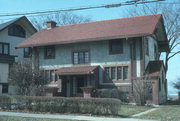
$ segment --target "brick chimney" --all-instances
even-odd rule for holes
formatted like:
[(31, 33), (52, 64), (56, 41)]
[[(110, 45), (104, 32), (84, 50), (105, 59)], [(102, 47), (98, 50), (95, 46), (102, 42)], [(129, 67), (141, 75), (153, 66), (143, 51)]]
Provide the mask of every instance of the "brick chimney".
[(58, 24), (54, 21), (47, 21), (46, 23), (47, 29), (51, 29), (57, 26), (55, 25)]

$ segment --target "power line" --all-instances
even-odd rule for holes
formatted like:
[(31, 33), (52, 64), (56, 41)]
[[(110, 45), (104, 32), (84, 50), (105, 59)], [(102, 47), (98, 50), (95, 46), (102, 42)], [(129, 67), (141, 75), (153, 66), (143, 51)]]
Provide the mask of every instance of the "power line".
[(143, 1), (138, 0), (135, 0), (131, 1), (127, 1), (122, 3), (110, 4), (98, 6), (85, 7), (75, 8), (68, 9), (52, 10), (47, 11), (31, 12), (22, 13), (6, 14), (1, 14), (0, 17), (16, 16), (29, 15), (45, 14), (50, 13), (64, 12), (71, 11), (77, 11), (91, 9), (104, 8), (108, 8), (119, 7), (127, 5), (135, 5), (139, 4), (152, 3), (162, 1), (166, 1), (164, 0), (153, 0), (147, 1), (141, 0)]

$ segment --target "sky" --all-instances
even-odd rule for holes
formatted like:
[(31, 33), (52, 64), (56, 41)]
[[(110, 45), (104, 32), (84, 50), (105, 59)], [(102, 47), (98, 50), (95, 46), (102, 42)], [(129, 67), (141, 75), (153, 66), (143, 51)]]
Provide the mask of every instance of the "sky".
[[(0, 6), (1, 4), (0, 11), (0, 15), (5, 14), (14, 13), (31, 12), (53, 10), (65, 9), (76, 8), (84, 7), (97, 6), (108, 4), (121, 3), (119, 2), (129, 1), (127, 0), (0, 0)], [(82, 16), (87, 17), (94, 21), (100, 20), (104, 20), (120, 18), (129, 16), (127, 10), (136, 8), (136, 9), (141, 6), (139, 5), (137, 6), (133, 5), (131, 6), (123, 6), (115, 8), (108, 8), (92, 9), (79, 11), (75, 11), (72, 13)], [(168, 84), (168, 93), (170, 94), (174, 94), (178, 91), (173, 88), (172, 83), (176, 81), (179, 76), (180, 78), (180, 54), (172, 58), (169, 62), (169, 69), (167, 74)], [(0, 17), (0, 21), (1, 23), (13, 18), (15, 17)], [(175, 2), (179, 0), (177, 0), (165, 0), (168, 2)], [(148, 4), (145, 4), (150, 7), (152, 3)], [(180, 48), (176, 48), (179, 49), (180, 51)]]

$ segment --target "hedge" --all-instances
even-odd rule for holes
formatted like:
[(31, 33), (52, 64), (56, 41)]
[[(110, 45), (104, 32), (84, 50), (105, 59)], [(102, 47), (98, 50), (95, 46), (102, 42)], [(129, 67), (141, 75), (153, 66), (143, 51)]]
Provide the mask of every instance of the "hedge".
[(85, 98), (75, 97), (71, 98), (61, 97), (40, 97), (20, 96), (15, 96), (5, 95), (1, 95), (0, 98), (0, 106), (1, 108), (10, 109), (16, 109), (33, 111), (42, 112), (61, 113), (85, 113), (99, 115), (118, 115), (119, 110), (120, 112), (121, 101), (117, 99), (107, 98)]

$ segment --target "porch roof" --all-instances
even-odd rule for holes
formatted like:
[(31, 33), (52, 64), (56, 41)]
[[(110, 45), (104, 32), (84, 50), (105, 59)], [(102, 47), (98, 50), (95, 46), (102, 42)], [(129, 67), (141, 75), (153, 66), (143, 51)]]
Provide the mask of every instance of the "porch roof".
[(154, 78), (154, 77), (158, 77), (160, 74), (160, 72), (163, 65), (164, 67), (163, 61), (158, 60), (156, 61), (150, 61), (147, 67), (145, 72), (149, 74), (149, 77)]
[(82, 66), (84, 67), (69, 67), (58, 69), (56, 72), (56, 74), (61, 75), (82, 75), (89, 74), (93, 74), (94, 72), (98, 67), (99, 66), (84, 66), (86, 67)]

